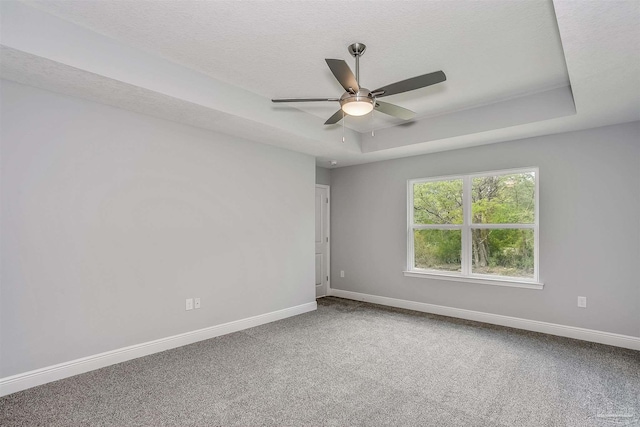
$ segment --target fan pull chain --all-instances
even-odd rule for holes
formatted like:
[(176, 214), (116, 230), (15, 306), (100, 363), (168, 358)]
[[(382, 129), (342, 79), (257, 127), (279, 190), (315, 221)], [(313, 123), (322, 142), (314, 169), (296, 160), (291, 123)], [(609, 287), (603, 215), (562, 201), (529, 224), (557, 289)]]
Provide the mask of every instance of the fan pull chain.
[(373, 119), (374, 121), (373, 114), (374, 116), (375, 107), (374, 110), (371, 111), (371, 122), (370, 120), (372, 128), (371, 136), (374, 137), (375, 135), (374, 124)]
[(346, 119), (344, 111), (343, 110), (343, 115), (342, 124), (343, 122), (342, 131), (342, 141), (344, 144), (345, 140), (345, 123)]

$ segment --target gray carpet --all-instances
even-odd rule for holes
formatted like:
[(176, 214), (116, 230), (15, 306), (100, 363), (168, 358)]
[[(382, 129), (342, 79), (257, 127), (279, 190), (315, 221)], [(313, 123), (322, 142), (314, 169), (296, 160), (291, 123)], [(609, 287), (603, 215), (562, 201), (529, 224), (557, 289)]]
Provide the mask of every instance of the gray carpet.
[(593, 426), (640, 425), (640, 352), (517, 330), (333, 298), (320, 299), (317, 311), (94, 371), (0, 398), (0, 425), (95, 426), (288, 425), (327, 426)]

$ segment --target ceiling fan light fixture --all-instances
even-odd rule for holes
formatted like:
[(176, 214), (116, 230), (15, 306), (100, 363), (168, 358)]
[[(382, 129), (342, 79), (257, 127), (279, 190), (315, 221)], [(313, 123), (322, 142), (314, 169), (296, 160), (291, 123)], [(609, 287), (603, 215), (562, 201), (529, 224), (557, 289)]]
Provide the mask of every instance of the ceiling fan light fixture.
[(341, 104), (341, 108), (343, 112), (351, 116), (362, 116), (368, 114), (374, 109), (373, 100), (369, 98), (354, 97), (343, 100)]

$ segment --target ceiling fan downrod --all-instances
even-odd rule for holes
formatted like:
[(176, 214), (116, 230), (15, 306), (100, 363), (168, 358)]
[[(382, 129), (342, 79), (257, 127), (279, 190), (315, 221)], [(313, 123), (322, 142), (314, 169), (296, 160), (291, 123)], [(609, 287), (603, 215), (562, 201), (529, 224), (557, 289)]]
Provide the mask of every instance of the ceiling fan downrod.
[(360, 84), (359, 71), (359, 59), (364, 53), (366, 49), (366, 45), (364, 43), (360, 43), (356, 42), (347, 47), (350, 54), (354, 57), (356, 62), (355, 71), (355, 78), (357, 83)]

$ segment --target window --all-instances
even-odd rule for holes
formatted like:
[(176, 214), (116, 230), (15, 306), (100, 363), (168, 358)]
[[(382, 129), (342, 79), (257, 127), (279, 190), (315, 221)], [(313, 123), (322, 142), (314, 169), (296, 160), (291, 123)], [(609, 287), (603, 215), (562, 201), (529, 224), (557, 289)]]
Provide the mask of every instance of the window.
[(459, 176), (409, 180), (408, 185), (408, 262), (407, 275), (437, 275), (444, 278), (495, 284), (534, 284), (526, 287), (541, 288), (538, 277), (538, 171), (535, 167), (526, 169), (497, 171)]

